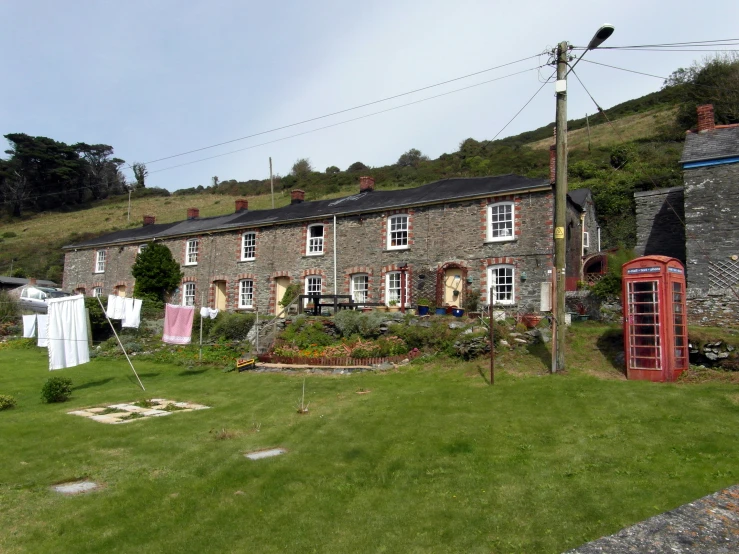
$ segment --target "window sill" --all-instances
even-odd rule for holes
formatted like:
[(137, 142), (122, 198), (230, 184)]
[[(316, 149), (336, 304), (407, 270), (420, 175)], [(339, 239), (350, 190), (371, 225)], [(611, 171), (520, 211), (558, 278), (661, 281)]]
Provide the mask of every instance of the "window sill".
[(401, 247), (388, 247), (383, 251), (386, 252), (390, 252), (405, 251), (410, 250), (410, 246), (405, 246)]
[(319, 253), (311, 253), (305, 254), (301, 257), (305, 258), (320, 257), (325, 256), (325, 253), (323, 252)]
[(101, 275), (105, 273), (105, 271), (94, 271), (93, 274), (97, 275)]
[(183, 267), (189, 267), (196, 266), (198, 265), (197, 261), (196, 263), (187, 263), (183, 264)]
[(483, 244), (496, 244), (500, 243), (517, 242), (518, 238), (514, 237), (513, 238), (495, 239), (486, 239)]
[(248, 259), (244, 259), (238, 260), (237, 264), (238, 263), (243, 263), (252, 262), (256, 261), (256, 258), (250, 258)]

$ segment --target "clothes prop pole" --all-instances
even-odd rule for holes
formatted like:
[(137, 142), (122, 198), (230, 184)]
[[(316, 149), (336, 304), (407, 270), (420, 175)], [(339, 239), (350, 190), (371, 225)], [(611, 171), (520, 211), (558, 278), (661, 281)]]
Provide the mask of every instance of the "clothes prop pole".
[(144, 391), (146, 390), (139, 377), (116, 331), (114, 327), (103, 306), (99, 296), (96, 297), (105, 316), (117, 340), (119, 345), (124, 353), (125, 356), (133, 372), (137, 379), (139, 384)]
[[(202, 363), (202, 347), (203, 339), (202, 341), (203, 333), (203, 322), (202, 307), (201, 310), (200, 319), (199, 342), (199, 363)], [(203, 295), (201, 292), (201, 308), (203, 305)]]

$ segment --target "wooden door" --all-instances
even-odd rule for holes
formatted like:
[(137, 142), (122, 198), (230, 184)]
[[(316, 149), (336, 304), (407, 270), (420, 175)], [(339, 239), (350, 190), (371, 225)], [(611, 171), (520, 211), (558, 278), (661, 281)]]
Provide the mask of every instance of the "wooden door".
[(214, 281), (214, 300), (215, 308), (219, 310), (226, 310), (227, 296), (226, 281)]
[[(275, 279), (275, 299), (274, 314), (278, 315), (282, 312), (283, 308), (280, 303), (284, 295), (286, 290), (290, 283), (290, 277), (279, 277)], [(284, 313), (281, 317), (285, 317)]]
[(445, 270), (444, 279), (444, 296), (443, 300), (445, 305), (455, 305), (461, 308), (463, 284), (463, 270), (460, 268), (449, 268)]

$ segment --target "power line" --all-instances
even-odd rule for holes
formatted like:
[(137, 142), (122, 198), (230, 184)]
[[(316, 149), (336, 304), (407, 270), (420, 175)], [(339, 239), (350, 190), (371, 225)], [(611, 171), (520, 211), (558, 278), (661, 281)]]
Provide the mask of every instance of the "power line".
[[(289, 128), (352, 111), (412, 94), (471, 77), (535, 58), (539, 57), (540, 53), (517, 60), (440, 82), (366, 103), (352, 107), (336, 111), (323, 115), (262, 131), (241, 137), (202, 147), (145, 162), (145, 164), (151, 164), (170, 159), (232, 143)], [(131, 164), (126, 166), (130, 168)]]
[(287, 136), (220, 154), (167, 167), (149, 172), (151, 174), (169, 170), (193, 164), (228, 155), (248, 150), (289, 139), (323, 130), (385, 113), (445, 96), (518, 75), (539, 69), (542, 66), (538, 66), (524, 70), (457, 89), (404, 104), (383, 110), (360, 116), (339, 122)]
[(681, 49), (659, 48), (611, 48), (599, 47), (598, 50), (635, 51), (669, 52), (709, 52), (707, 53), (716, 52), (735, 52), (739, 51), (739, 50), (735, 49)]
[(544, 81), (542, 85), (531, 97), (523, 106), (500, 130), (493, 138), (494, 141), (503, 131), (509, 124), (513, 122), (516, 118), (534, 99), (547, 83), (549, 83), (551, 78), (557, 71), (555, 71)]
[[(739, 42), (739, 38), (732, 38), (730, 39), (719, 39), (700, 41), (672, 42), (674, 43), (662, 43), (639, 45), (608, 46), (604, 47), (602, 46), (598, 47), (599, 50), (603, 49), (638, 48), (665, 47), (697, 46), (705, 45), (706, 46), (718, 46)], [(572, 49), (585, 49), (588, 47), (578, 47), (576, 46)]]

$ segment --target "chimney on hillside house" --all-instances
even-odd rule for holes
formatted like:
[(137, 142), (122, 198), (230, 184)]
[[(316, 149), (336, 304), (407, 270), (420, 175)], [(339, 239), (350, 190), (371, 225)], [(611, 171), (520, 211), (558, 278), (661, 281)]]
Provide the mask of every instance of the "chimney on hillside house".
[(188, 208), (187, 213), (187, 218), (188, 220), (193, 219), (195, 219), (199, 217), (199, 209), (197, 208)]
[(712, 104), (703, 105), (697, 106), (698, 126), (698, 131), (699, 133), (707, 131), (711, 131), (715, 129), (714, 108)]
[(235, 202), (235, 213), (239, 213), (248, 210), (248, 200), (246, 199), (236, 199)]
[(373, 177), (369, 176), (360, 176), (360, 192), (370, 192), (374, 190), (375, 181)]
[(37, 285), (37, 279), (32, 277), (28, 279), (28, 285), (34, 286)]
[(549, 176), (550, 184), (554, 184), (556, 181), (556, 145), (552, 144), (549, 149)]
[(304, 202), (305, 192), (300, 189), (296, 189), (291, 191), (291, 204), (297, 204), (302, 203)]
[(144, 215), (143, 218), (143, 224), (144, 226), (151, 225), (155, 224), (156, 218), (155, 220), (155, 216), (148, 215)]

